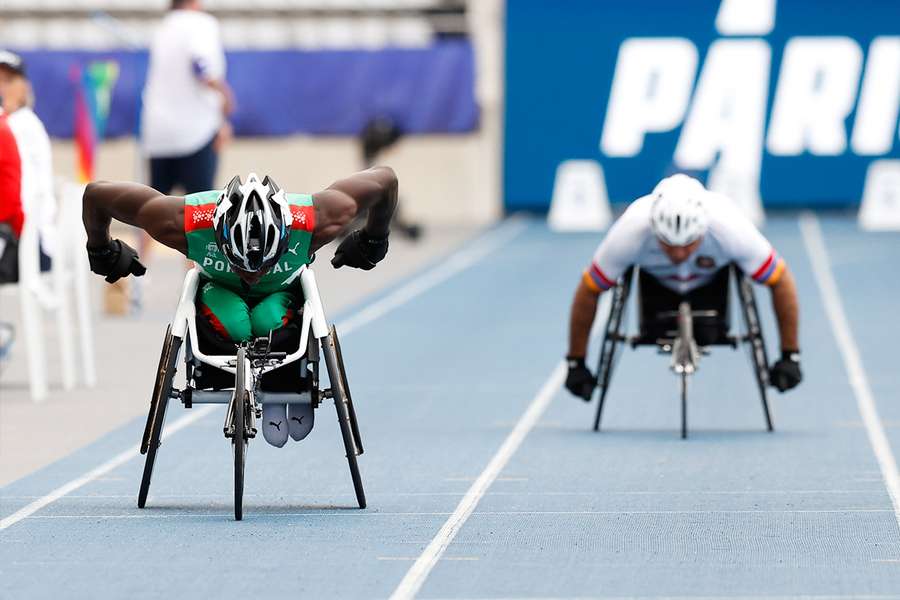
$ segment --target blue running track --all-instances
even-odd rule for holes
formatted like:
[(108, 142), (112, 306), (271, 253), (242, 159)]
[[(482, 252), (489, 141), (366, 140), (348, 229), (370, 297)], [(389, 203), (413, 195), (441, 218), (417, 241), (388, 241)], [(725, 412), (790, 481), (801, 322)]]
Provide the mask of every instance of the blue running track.
[[(853, 221), (836, 216), (812, 217), (773, 215), (764, 230), (795, 272), (801, 295), (804, 384), (783, 397), (773, 391), (776, 433), (767, 433), (746, 352), (718, 349), (704, 360), (691, 385), (688, 441), (680, 440), (677, 386), (666, 359), (649, 350), (626, 351), (615, 372), (601, 434), (590, 431), (594, 409), (558, 387), (571, 294), (598, 240), (596, 235), (556, 235), (537, 220), (510, 220), (474, 243), (496, 247), (464, 268), (442, 260), (408, 284), (415, 290), (401, 305), (357, 326), (342, 339), (366, 450), (360, 461), (370, 508), (357, 510), (332, 404), (318, 410), (316, 428), (307, 440), (275, 450), (257, 438), (249, 448), (243, 522), (233, 522), (231, 451), (222, 434), (223, 409), (217, 408), (169, 436), (161, 447), (147, 509), (135, 507), (143, 460), (134, 450), (144, 426), (140, 418), (47, 468), (0, 489), (0, 599), (87, 598), (389, 598), (400, 586), (421, 598), (674, 598), (900, 598), (900, 518), (885, 481), (884, 460), (900, 455), (900, 382), (897, 361), (900, 235), (859, 233)], [(866, 379), (852, 381), (810, 252), (819, 226), (824, 238), (829, 276), (833, 277)], [(466, 495), (543, 389), (552, 394), (548, 405), (480, 496)], [(876, 450), (858, 407), (860, 384), (870, 388), (887, 444)], [(88, 481), (21, 519), (19, 510), (85, 475)], [(757, 289), (771, 353), (777, 344), (767, 290)], [(125, 451), (134, 454), (97, 477), (89, 472)], [(419, 561), (442, 531), (436, 563)], [(170, 425), (192, 413), (172, 405), (167, 419)], [(471, 515), (457, 511), (462, 502), (475, 501)], [(443, 525), (456, 517), (459, 527), (447, 535)], [(150, 390), (128, 389), (122, 393), (148, 395)]]

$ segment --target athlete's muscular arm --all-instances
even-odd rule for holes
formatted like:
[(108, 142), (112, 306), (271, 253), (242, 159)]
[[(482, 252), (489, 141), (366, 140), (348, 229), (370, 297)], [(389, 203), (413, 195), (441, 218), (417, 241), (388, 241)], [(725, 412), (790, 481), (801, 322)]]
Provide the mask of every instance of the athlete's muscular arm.
[(568, 357), (582, 358), (586, 356), (590, 331), (594, 321), (600, 294), (589, 287), (582, 278), (577, 288), (572, 303), (570, 318)]
[(789, 350), (795, 353), (799, 348), (798, 330), (799, 312), (799, 305), (795, 279), (786, 265), (784, 272), (777, 282), (771, 288), (773, 305), (777, 320), (782, 350)]
[(313, 252), (332, 240), (342, 232), (360, 210), (368, 210), (367, 221), (362, 229), (351, 232), (337, 248), (331, 262), (334, 267), (348, 266), (365, 270), (370, 270), (385, 257), (388, 249), (388, 238), (391, 220), (397, 203), (398, 191), (398, 180), (393, 170), (387, 167), (374, 167), (336, 182), (327, 189), (314, 195), (313, 199), (316, 213), (316, 223), (311, 246)]
[(373, 238), (383, 238), (388, 235), (391, 219), (397, 204), (398, 190), (398, 180), (393, 170), (388, 167), (374, 167), (337, 181), (326, 189), (314, 195), (316, 223), (312, 241), (312, 250), (314, 251), (335, 239), (352, 220), (359, 211), (368, 209), (368, 219), (364, 228), (366, 233)]
[(111, 241), (109, 230), (112, 219), (140, 228), (161, 243), (182, 253), (187, 254), (187, 243), (184, 231), (184, 206), (182, 198), (164, 195), (154, 189), (140, 184), (119, 182), (94, 182), (87, 185), (83, 198), (83, 220), (88, 239), (87, 248), (101, 248), (109, 245)]

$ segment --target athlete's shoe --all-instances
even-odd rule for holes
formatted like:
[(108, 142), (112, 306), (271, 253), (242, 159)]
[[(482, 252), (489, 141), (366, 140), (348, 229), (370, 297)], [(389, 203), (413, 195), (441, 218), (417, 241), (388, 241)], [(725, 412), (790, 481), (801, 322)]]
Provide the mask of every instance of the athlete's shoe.
[(288, 413), (289, 431), (290, 435), (295, 441), (299, 441), (303, 439), (309, 434), (313, 427), (314, 421), (314, 410), (311, 404), (290, 404), (288, 407)]
[(286, 404), (264, 404), (263, 408), (262, 425), (264, 437), (268, 443), (279, 448), (284, 446), (288, 439), (289, 428), (286, 415)]

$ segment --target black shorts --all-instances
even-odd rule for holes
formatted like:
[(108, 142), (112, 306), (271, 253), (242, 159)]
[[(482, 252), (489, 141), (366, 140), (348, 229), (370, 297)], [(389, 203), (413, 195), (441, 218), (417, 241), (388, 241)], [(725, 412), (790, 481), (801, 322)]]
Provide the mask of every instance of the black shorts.
[(214, 181), (218, 160), (218, 155), (214, 148), (215, 135), (209, 142), (200, 149), (192, 154), (183, 156), (150, 158), (150, 186), (164, 194), (169, 195), (175, 187), (181, 187), (185, 194), (189, 194), (214, 189)]
[(680, 294), (663, 285), (659, 280), (643, 271), (639, 272), (639, 296), (640, 336), (647, 341), (663, 338), (672, 338), (677, 332), (677, 318), (666, 315), (677, 311), (681, 301), (689, 301), (692, 311), (703, 310), (712, 310), (718, 313), (716, 317), (695, 317), (693, 325), (695, 337), (700, 346), (723, 342), (729, 331), (729, 282), (731, 267), (724, 267), (717, 272), (709, 283), (685, 294)]

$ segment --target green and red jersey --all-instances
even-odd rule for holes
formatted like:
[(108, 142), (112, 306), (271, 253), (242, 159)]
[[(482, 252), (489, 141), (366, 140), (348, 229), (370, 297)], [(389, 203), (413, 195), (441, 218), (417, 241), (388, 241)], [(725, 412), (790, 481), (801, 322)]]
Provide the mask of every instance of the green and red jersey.
[(264, 296), (280, 291), (287, 291), (299, 284), (298, 278), (301, 267), (311, 262), (310, 247), (315, 224), (315, 217), (312, 196), (307, 194), (285, 194), (292, 214), (292, 221), (287, 252), (279, 259), (278, 263), (263, 276), (260, 281), (248, 290), (244, 289), (238, 276), (232, 271), (228, 260), (216, 242), (213, 221), (213, 216), (220, 191), (206, 191), (185, 196), (184, 227), (188, 248), (187, 257), (196, 263), (205, 278), (243, 295), (257, 297)]

